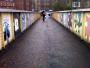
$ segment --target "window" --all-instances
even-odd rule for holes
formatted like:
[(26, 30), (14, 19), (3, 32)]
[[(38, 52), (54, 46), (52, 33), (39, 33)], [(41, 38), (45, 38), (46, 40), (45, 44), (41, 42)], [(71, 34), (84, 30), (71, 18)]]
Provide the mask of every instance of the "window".
[(86, 4), (89, 9), (90, 6), (90, 1), (87, 1)]
[(72, 7), (80, 7), (80, 2), (73, 2), (72, 5)]

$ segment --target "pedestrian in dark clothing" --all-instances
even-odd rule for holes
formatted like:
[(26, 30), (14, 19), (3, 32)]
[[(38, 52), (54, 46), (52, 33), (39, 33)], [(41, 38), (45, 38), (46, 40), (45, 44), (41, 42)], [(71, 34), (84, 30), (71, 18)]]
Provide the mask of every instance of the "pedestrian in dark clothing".
[(43, 18), (43, 23), (45, 20), (45, 12), (43, 11), (42, 10), (41, 15)]

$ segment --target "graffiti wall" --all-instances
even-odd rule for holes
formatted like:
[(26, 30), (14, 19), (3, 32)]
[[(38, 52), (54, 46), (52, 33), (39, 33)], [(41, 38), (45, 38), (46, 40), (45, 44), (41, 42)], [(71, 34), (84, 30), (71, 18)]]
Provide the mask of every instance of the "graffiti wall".
[[(85, 41), (90, 43), (90, 11), (86, 12), (88, 11), (80, 11), (82, 10), (78, 11), (73, 11), (73, 10), (69, 12), (57, 12), (59, 16), (59, 24), (60, 23), (63, 25), (67, 28), (69, 28), (69, 30), (72, 30), (70, 31), (74, 33), (82, 39), (85, 40)], [(56, 19), (55, 15), (57, 13), (55, 11), (55, 14), (53, 13), (52, 16), (56, 21), (58, 18)]]
[(83, 25), (83, 13), (79, 12), (75, 12), (77, 13), (73, 13), (73, 20), (72, 25), (73, 23), (73, 29), (74, 33), (75, 33), (80, 36), (82, 37), (82, 33)]
[(61, 16), (57, 14), (59, 13), (55, 13), (54, 12), (53, 17), (57, 22), (60, 22), (60, 18), (58, 17)]
[(40, 14), (39, 13), (35, 13), (25, 12), (27, 11), (23, 12), (17, 12), (19, 11), (15, 12), (17, 11), (13, 12), (12, 11), (10, 12), (0, 12), (0, 50), (2, 50), (2, 49), (7, 47), (7, 46), (10, 42), (15, 40), (16, 38), (17, 37), (22, 34), (23, 31), (27, 29), (25, 28), (27, 28), (33, 23), (40, 18)]
[(60, 23), (63, 24), (63, 20), (64, 16), (63, 18), (63, 13), (60, 13)]
[(60, 16), (60, 23), (66, 27), (67, 28), (71, 29), (72, 31), (72, 14), (68, 12), (63, 12), (59, 14)]
[(84, 38), (88, 41), (90, 42), (90, 13), (85, 13), (84, 18), (84, 27), (85, 33)]
[(15, 37), (18, 37), (20, 34), (21, 33), (20, 28), (20, 14), (18, 13), (13, 13), (13, 17), (14, 25), (14, 30), (15, 34), (14, 32)]
[(71, 31), (72, 29), (72, 13), (68, 13), (68, 27)]
[(59, 21), (60, 18), (60, 14), (59, 16), (57, 12), (57, 21), (60, 22), (60, 19)]
[(23, 32), (26, 28), (26, 14), (25, 13), (21, 13), (20, 16), (20, 20), (21, 24), (20, 22), (21, 26), (21, 31)]
[[(3, 29), (1, 21), (0, 22), (0, 51), (2, 49), (3, 45)], [(1, 13), (0, 15), (1, 17)]]
[(35, 20), (35, 15), (34, 14), (30, 14), (31, 25)]
[(26, 17), (27, 21), (27, 28), (31, 25), (30, 14), (31, 13), (27, 13), (27, 19)]
[(12, 26), (14, 26), (13, 22), (12, 18), (13, 20), (12, 15), (13, 14), (7, 13), (3, 13), (1, 14), (2, 22), (3, 32), (4, 44), (5, 46), (7, 44), (14, 39), (14, 27)]
[(69, 17), (68, 13), (63, 13), (63, 20), (64, 26), (68, 28), (68, 15)]

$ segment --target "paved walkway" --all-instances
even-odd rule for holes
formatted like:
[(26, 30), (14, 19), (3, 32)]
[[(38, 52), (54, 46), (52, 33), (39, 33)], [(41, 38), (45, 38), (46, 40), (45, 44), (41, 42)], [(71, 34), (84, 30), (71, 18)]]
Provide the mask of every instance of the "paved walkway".
[(80, 42), (80, 40), (79, 40), (73, 35), (58, 24), (56, 22), (49, 18), (50, 19), (48, 19), (44, 22), (41, 21), (43, 20), (40, 20), (35, 24), (19, 38), (16, 40), (12, 47), (7, 50), (6, 51), (5, 53), (0, 56), (0, 68), (90, 68), (90, 50), (86, 47), (84, 43)]

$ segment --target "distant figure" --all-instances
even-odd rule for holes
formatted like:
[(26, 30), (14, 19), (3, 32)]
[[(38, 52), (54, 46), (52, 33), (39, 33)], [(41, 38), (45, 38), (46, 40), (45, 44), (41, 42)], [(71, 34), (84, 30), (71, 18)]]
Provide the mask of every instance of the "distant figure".
[(42, 10), (41, 15), (43, 18), (43, 23), (45, 20), (45, 11), (43, 11)]

